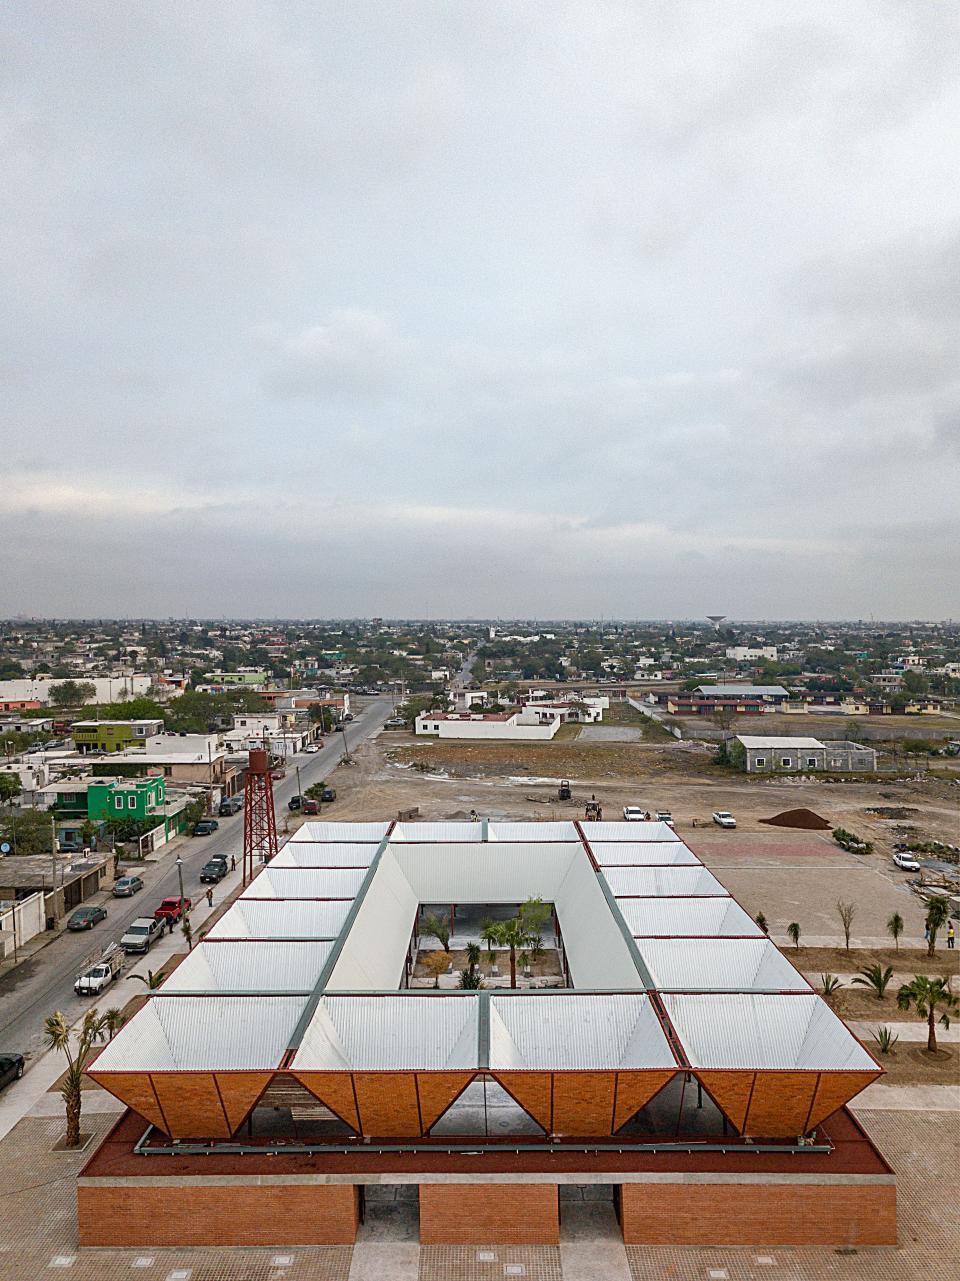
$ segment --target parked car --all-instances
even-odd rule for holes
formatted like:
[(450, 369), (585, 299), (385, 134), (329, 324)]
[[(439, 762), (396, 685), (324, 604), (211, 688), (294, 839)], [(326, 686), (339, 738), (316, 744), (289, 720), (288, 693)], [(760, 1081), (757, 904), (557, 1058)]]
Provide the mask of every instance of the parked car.
[(120, 945), (126, 953), (147, 953), (155, 940), (161, 936), (164, 926), (163, 919), (143, 917), (134, 920), (120, 939)]
[(288, 809), (292, 812), (300, 810), (302, 806), (304, 797), (297, 795), (293, 795), (288, 802)]
[(342, 718), (345, 722), (349, 722), (353, 721), (354, 717), (353, 713), (347, 712)]
[(301, 812), (306, 815), (318, 815), (320, 811), (318, 801), (304, 797), (301, 808)]
[(656, 811), (656, 820), (664, 823), (672, 829), (675, 827), (674, 820), (671, 811)]
[(76, 932), (91, 929), (98, 923), (107, 918), (107, 910), (101, 906), (88, 906), (76, 909), (69, 918), (67, 924), (68, 930)]
[(337, 723), (334, 727), (335, 732), (344, 733), (344, 725), (341, 723)]
[(184, 912), (189, 912), (192, 905), (191, 900), (187, 897), (172, 896), (164, 899), (154, 913), (155, 919), (162, 921), (170, 919), (178, 923)]
[(285, 777), (286, 771), (284, 768), (278, 768), (271, 771), (271, 779), (274, 781), (280, 781)]
[(114, 944), (102, 959), (75, 979), (74, 990), (77, 995), (97, 995), (121, 974), (123, 954)]
[(317, 754), (320, 750), (319, 746), (315, 743), (309, 743), (304, 747), (303, 751), (308, 754)]
[(225, 858), (217, 857), (208, 861), (201, 870), (200, 875), (200, 881), (203, 883), (217, 883), (227, 875), (229, 868)]
[(128, 897), (133, 895), (142, 890), (144, 887), (141, 877), (134, 875), (129, 875), (119, 878), (115, 883), (112, 891), (113, 897)]
[(211, 834), (218, 829), (219, 825), (218, 821), (211, 819), (207, 820), (202, 820), (196, 823), (193, 832), (193, 836), (206, 836)]
[(893, 855), (893, 863), (904, 871), (916, 872), (920, 870), (920, 865), (917, 859), (912, 855), (906, 852), (898, 852)]
[(321, 800), (326, 803), (335, 801), (337, 797), (336, 789), (331, 787), (326, 787), (322, 789)]
[(737, 828), (736, 821), (732, 814), (726, 811), (715, 811), (712, 815), (713, 822), (722, 828), (729, 829)]
[(0, 1053), (0, 1088), (9, 1084), (13, 1081), (21, 1078), (24, 1073), (25, 1061), (23, 1055), (17, 1054)]
[(384, 724), (384, 728), (397, 729), (403, 729), (406, 723), (403, 718), (394, 716), (387, 719)]
[(224, 797), (219, 804), (219, 815), (222, 817), (228, 817), (240, 811), (243, 807), (243, 798), (239, 796)]
[(641, 807), (637, 806), (626, 806), (623, 810), (623, 820), (629, 822), (644, 821), (647, 812)]

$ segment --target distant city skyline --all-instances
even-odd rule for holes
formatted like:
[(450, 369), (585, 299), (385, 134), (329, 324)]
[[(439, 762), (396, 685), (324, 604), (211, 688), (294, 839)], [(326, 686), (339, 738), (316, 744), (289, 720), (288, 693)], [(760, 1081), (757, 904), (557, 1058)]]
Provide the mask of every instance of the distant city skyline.
[(960, 194), (955, 155), (960, 122), (960, 9), (929, 0), (903, 5), (815, 0), (791, 7), (764, 2), (492, 4), (207, 0), (202, 4), (65, 6), (13, 0), (0, 11), (4, 74), (0, 223), (3, 480), (0, 495), (0, 615), (106, 616), (688, 617), (727, 607), (757, 618), (902, 620), (960, 615)]

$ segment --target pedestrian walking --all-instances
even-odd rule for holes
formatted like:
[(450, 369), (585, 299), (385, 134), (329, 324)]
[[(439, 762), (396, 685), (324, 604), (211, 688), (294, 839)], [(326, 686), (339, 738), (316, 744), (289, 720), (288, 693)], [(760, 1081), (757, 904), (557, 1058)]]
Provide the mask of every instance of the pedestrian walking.
[(174, 931), (175, 922), (172, 916), (168, 916), (167, 921), (168, 932), (171, 936)]
[(211, 909), (213, 905), (213, 892), (212, 888), (208, 888), (206, 892), (206, 898), (208, 905)]
[(947, 935), (947, 945), (948, 949), (955, 949), (955, 938), (956, 934), (953, 924), (951, 920), (948, 924)]
[(234, 854), (231, 854), (230, 862), (230, 866), (231, 872), (236, 870), (236, 858)]

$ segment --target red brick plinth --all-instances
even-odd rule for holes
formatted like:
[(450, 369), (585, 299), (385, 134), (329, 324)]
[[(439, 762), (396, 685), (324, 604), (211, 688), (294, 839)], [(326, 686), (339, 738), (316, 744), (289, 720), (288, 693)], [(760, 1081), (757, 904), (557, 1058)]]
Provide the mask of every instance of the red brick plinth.
[(556, 1184), (532, 1183), (499, 1183), (473, 1184), (420, 1184), (420, 1241), (424, 1244), (559, 1244), (559, 1190)]
[(343, 1245), (354, 1244), (359, 1218), (359, 1188), (354, 1184), (268, 1185), (215, 1184), (189, 1185), (171, 1179), (162, 1186), (78, 1186), (79, 1243), (83, 1246), (188, 1246)]
[(869, 1184), (721, 1183), (625, 1183), (620, 1190), (621, 1224), (626, 1245), (740, 1245), (855, 1246), (896, 1245), (896, 1189), (892, 1183)]

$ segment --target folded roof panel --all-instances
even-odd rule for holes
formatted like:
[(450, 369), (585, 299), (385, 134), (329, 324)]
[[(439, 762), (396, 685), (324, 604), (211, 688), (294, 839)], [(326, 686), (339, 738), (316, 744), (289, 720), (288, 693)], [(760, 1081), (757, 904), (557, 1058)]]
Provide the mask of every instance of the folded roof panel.
[(594, 842), (625, 841), (636, 842), (680, 840), (675, 831), (667, 823), (650, 820), (637, 822), (615, 821), (587, 822), (583, 824), (583, 832), (592, 847)]
[(385, 836), (390, 826), (389, 822), (370, 822), (364, 823), (307, 821), (290, 838), (291, 843), (309, 842), (354, 843), (361, 842), (378, 844)]
[(271, 862), (271, 868), (284, 867), (325, 867), (368, 868), (375, 856), (378, 848), (378, 843), (323, 843), (304, 841), (297, 842), (291, 841), (283, 846)]
[(241, 941), (200, 942), (166, 980), (158, 995), (165, 996), (179, 992), (294, 993), (310, 993), (314, 988), (332, 946), (331, 941), (288, 942)]
[(605, 877), (614, 896), (642, 897), (646, 896), (665, 897), (707, 896), (726, 896), (727, 892), (723, 886), (707, 869), (701, 866), (654, 867), (605, 867), (600, 874)]
[(701, 861), (682, 841), (664, 842), (590, 842), (591, 849), (597, 863), (601, 866), (701, 865)]
[(455, 1069), (475, 1070), (478, 1064), (478, 999), (472, 996), (327, 996), (321, 1000), (290, 1066), (295, 1071), (435, 1071)]
[(762, 937), (762, 932), (746, 911), (730, 897), (703, 897), (699, 898), (622, 898), (617, 900), (617, 906), (634, 938), (655, 937), (686, 937), (743, 936)]
[(554, 841), (581, 841), (573, 822), (563, 821), (548, 821), (498, 822), (488, 822), (488, 840), (545, 842)]
[(518, 996), (492, 996), (490, 1000), (490, 1070), (549, 1070), (562, 1071), (593, 1070), (634, 1070), (672, 1068), (677, 1064), (652, 1005), (644, 992), (624, 994), (525, 994)]
[(447, 843), (480, 842), (483, 838), (483, 824), (478, 821), (465, 822), (404, 822), (397, 825), (391, 834), (391, 844), (425, 842), (442, 842)]
[(641, 954), (657, 988), (664, 991), (692, 992), (725, 989), (738, 992), (756, 990), (781, 991), (810, 991), (809, 985), (781, 952), (767, 938), (752, 939), (646, 939), (639, 944)]
[(241, 899), (335, 899), (355, 897), (367, 873), (367, 868), (348, 869), (328, 868), (291, 868), (277, 867), (272, 863), (256, 876), (242, 893)]
[(214, 939), (335, 939), (342, 929), (352, 901), (336, 901), (318, 902), (303, 900), (237, 900), (209, 931), (207, 937)]
[(394, 845), (391, 841), (390, 850), (420, 903), (522, 903), (532, 896), (552, 901), (572, 861), (578, 859), (586, 865), (586, 857), (581, 844), (556, 842), (532, 843), (490, 842), (466, 845), (439, 842)]
[(791, 995), (746, 994), (698, 995), (663, 994), (663, 1004), (693, 1068), (720, 1069), (835, 1071), (877, 1070), (874, 1061), (841, 1020), (832, 1011), (820, 997), (812, 993)]
[(273, 1069), (279, 1065), (308, 998), (263, 995), (232, 997), (157, 997), (141, 1008), (99, 1055), (95, 1064), (95, 1072), (161, 1071), (213, 1071)]

